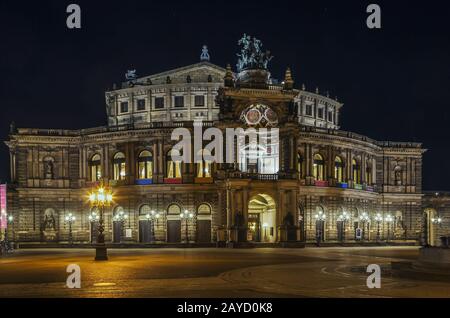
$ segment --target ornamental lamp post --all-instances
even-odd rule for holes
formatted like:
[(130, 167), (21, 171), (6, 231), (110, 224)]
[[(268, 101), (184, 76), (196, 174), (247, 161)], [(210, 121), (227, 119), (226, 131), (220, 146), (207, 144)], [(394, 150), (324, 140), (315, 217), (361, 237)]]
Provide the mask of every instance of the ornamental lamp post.
[[(152, 241), (151, 237), (152, 231), (150, 226), (151, 218), (152, 217), (151, 214), (147, 213), (145, 216), (145, 217), (147, 221), (148, 227), (150, 231), (150, 241)], [(152, 212), (154, 212), (153, 210)]]
[(385, 218), (385, 220), (387, 224), (387, 228), (388, 232), (387, 234), (387, 238), (386, 242), (389, 242), (390, 236), (390, 231), (391, 223), (393, 222), (393, 218), (389, 213)]
[[(436, 226), (439, 226), (440, 227), (442, 222), (442, 218), (438, 216), (439, 217), (433, 218), (431, 218), (431, 223)], [(448, 243), (443, 243), (444, 246), (448, 245)], [(428, 244), (432, 243), (434, 242), (428, 242)], [(434, 238), (431, 239), (434, 240)], [(441, 238), (442, 240), (442, 237)], [(444, 238), (445, 240), (445, 237)]]
[(92, 211), (90, 215), (88, 217), (89, 220), (91, 225), (91, 231), (92, 231), (91, 236), (91, 240), (93, 243), (94, 239), (94, 235), (93, 235), (95, 232), (93, 230), (96, 227), (98, 227), (97, 224), (99, 220), (100, 217), (99, 216), (95, 211)]
[(362, 234), (362, 239), (364, 242), (365, 236), (366, 223), (368, 224), (370, 222), (370, 218), (368, 214), (365, 212), (364, 211), (360, 217), (360, 220), (362, 224), (363, 229)]
[(127, 214), (122, 210), (121, 210), (113, 217), (114, 221), (119, 222), (120, 222), (121, 229), (119, 233), (120, 237), (119, 240), (122, 244), (123, 232), (125, 228), (125, 222), (128, 218), (128, 214)]
[[(11, 226), (13, 226), (14, 220), (14, 219), (13, 215), (7, 215), (7, 221), (8, 227)], [(6, 245), (8, 246), (8, 239), (9, 241), (8, 234), (8, 229), (9, 228), (5, 229), (5, 235), (4, 240)], [(14, 241), (14, 230), (12, 233), (12, 238), (11, 243), (15, 242)]]
[(74, 223), (76, 219), (75, 216), (71, 213), (70, 213), (65, 217), (65, 221), (69, 224), (69, 244), (72, 245), (73, 243), (72, 227), (73, 221)]
[(348, 213), (344, 211), (341, 215), (338, 216), (338, 221), (341, 222), (342, 232), (342, 239), (343, 243), (345, 241), (346, 231), (346, 220), (347, 222), (350, 218), (349, 214)]
[(96, 207), (100, 210), (100, 215), (98, 219), (98, 235), (97, 242), (95, 245), (96, 249), (96, 253), (95, 260), (108, 260), (106, 244), (105, 245), (104, 235), (103, 216), (105, 207), (109, 207), (113, 201), (113, 197), (112, 193), (110, 189), (104, 187), (103, 183), (95, 190), (89, 194), (89, 200), (92, 207)]
[(383, 218), (380, 213), (377, 213), (377, 214), (374, 219), (377, 223), (377, 239), (376, 237), (377, 242), (379, 242), (381, 238), (380, 235), (380, 225), (383, 220)]
[(194, 219), (194, 217), (193, 213), (189, 213), (188, 210), (183, 211), (185, 212), (180, 213), (180, 218), (185, 220), (185, 229), (186, 243), (189, 243), (189, 239), (188, 224), (189, 221)]
[(316, 245), (319, 246), (320, 246), (320, 242), (322, 241), (323, 235), (323, 231), (324, 227), (323, 225), (326, 219), (326, 215), (322, 212), (324, 211), (320, 211), (314, 216), (316, 220)]
[[(156, 212), (155, 216), (156, 224), (156, 228), (158, 228), (159, 224), (158, 225), (158, 221), (160, 217), (160, 213)], [(154, 241), (156, 241), (155, 228), (153, 224), (153, 237)]]
[(155, 212), (153, 209), (150, 213), (147, 213), (145, 217), (146, 217), (147, 221), (149, 224), (150, 225), (149, 228), (151, 232), (150, 235), (150, 240), (151, 242), (155, 241), (155, 228), (154, 223), (160, 216), (160, 214)]

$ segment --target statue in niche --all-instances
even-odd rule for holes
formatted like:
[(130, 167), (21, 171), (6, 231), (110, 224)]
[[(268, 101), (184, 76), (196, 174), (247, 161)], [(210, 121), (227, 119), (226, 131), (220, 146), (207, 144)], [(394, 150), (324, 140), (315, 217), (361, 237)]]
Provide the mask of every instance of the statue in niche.
[(394, 170), (394, 173), (395, 185), (402, 185), (402, 172), (400, 166), (396, 166)]
[(107, 116), (109, 116), (113, 113), (112, 112), (114, 105), (115, 101), (115, 97), (111, 95), (110, 94), (107, 98), (106, 104), (106, 108)]
[(44, 231), (55, 231), (56, 229), (56, 221), (54, 215), (54, 211), (51, 209), (47, 209), (45, 212), (44, 217), (44, 221), (42, 226)]
[(53, 179), (54, 177), (54, 165), (53, 160), (49, 159), (48, 159), (44, 161), (44, 171), (45, 179)]

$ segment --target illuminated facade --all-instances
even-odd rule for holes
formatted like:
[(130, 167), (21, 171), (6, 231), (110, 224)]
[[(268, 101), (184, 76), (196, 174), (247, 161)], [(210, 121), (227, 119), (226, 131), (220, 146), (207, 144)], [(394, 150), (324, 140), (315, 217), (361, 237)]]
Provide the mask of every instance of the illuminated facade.
[[(11, 174), (8, 209), (14, 216), (14, 240), (21, 242), (68, 242), (68, 227), (64, 218), (69, 212), (76, 216), (72, 229), (74, 243), (88, 243), (96, 240), (96, 210), (89, 206), (88, 194), (102, 180), (110, 185), (114, 193), (114, 203), (105, 213), (105, 240), (114, 243), (165, 243), (190, 242), (209, 244), (219, 241), (267, 243), (316, 241), (331, 242), (363, 240), (370, 241), (424, 242), (424, 227), (422, 203), (422, 157), (424, 150), (419, 143), (380, 141), (340, 129), (340, 111), (343, 104), (316, 91), (307, 91), (304, 86), (296, 89), (289, 69), (280, 83), (271, 78), (266, 64), (239, 65), (237, 73), (210, 63), (205, 47), (199, 63), (149, 76), (131, 79), (106, 94), (107, 126), (79, 130), (12, 128), (7, 144), (10, 150)], [(193, 120), (201, 120), (203, 128), (254, 127), (279, 128), (278, 143), (268, 143), (265, 149), (250, 149), (254, 156), (246, 159), (236, 154), (234, 163), (217, 163), (204, 160), (193, 163), (175, 162), (171, 156), (173, 129), (183, 127), (193, 130)]]

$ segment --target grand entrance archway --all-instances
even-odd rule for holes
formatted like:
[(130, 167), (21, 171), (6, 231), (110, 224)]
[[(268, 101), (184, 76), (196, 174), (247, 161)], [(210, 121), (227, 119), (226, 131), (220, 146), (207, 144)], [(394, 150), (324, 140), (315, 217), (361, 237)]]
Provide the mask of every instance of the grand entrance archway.
[(264, 194), (258, 194), (250, 198), (248, 205), (248, 225), (247, 240), (254, 242), (270, 242), (272, 243), (276, 241), (276, 204), (274, 199), (270, 195)]

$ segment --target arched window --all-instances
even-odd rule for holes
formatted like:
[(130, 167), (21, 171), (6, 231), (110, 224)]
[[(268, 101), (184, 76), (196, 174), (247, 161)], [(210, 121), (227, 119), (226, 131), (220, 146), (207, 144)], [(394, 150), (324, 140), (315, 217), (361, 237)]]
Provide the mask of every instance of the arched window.
[(337, 182), (342, 183), (343, 181), (343, 163), (342, 159), (338, 156), (335, 157), (334, 176)]
[(138, 157), (138, 179), (152, 179), (153, 165), (153, 158), (151, 152), (147, 150), (141, 151)]
[(325, 179), (324, 174), (324, 162), (323, 157), (319, 154), (315, 154), (313, 158), (313, 175), (316, 181), (317, 180), (322, 181)]
[(360, 166), (356, 159), (352, 159), (352, 175), (354, 183), (359, 184), (361, 183), (361, 171)]
[(139, 215), (142, 216), (146, 216), (146, 215), (151, 213), (152, 210), (149, 205), (145, 204), (141, 206), (139, 210)]
[(397, 165), (394, 169), (394, 177), (395, 185), (402, 185), (402, 169), (401, 167)]
[(124, 180), (126, 175), (126, 168), (125, 155), (121, 152), (119, 152), (114, 155), (113, 164), (113, 174), (114, 180)]
[(204, 160), (204, 156), (211, 156), (209, 151), (207, 150), (203, 150), (203, 153), (201, 150), (198, 154), (200, 158), (201, 155), (201, 159), (197, 161), (197, 177), (200, 178), (210, 178), (211, 176), (211, 161), (209, 160)]
[(365, 170), (366, 176), (366, 183), (369, 185), (373, 184), (372, 171), (372, 165), (370, 161), (371, 160), (367, 160), (366, 165), (366, 172)]
[(207, 215), (211, 214), (211, 208), (209, 204), (203, 203), (197, 207), (197, 214), (202, 215)]
[(304, 176), (304, 163), (305, 165), (302, 155), (299, 153), (297, 153), (297, 170), (298, 172), (299, 178), (303, 178)]
[(113, 211), (113, 218), (122, 213), (126, 213), (124, 211), (124, 208), (121, 206), (116, 206)]
[(172, 158), (171, 154), (173, 150), (171, 150), (167, 153), (166, 157), (167, 171), (167, 178), (170, 179), (177, 179), (181, 178), (181, 162), (179, 161), (173, 161)]
[(177, 215), (179, 216), (181, 212), (181, 209), (179, 205), (177, 204), (170, 204), (167, 209), (167, 214), (172, 215)]
[(90, 169), (90, 180), (93, 182), (99, 181), (102, 177), (102, 173), (101, 158), (99, 154), (95, 154), (91, 159), (89, 163)]

